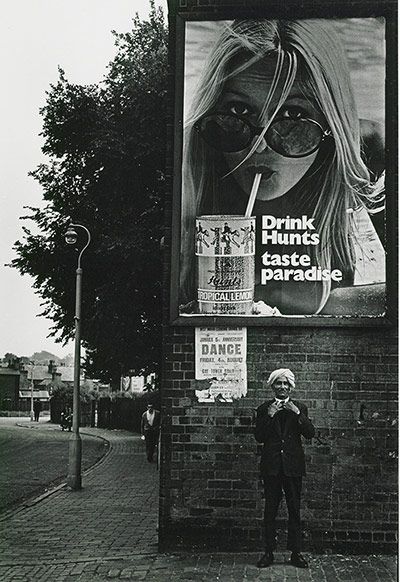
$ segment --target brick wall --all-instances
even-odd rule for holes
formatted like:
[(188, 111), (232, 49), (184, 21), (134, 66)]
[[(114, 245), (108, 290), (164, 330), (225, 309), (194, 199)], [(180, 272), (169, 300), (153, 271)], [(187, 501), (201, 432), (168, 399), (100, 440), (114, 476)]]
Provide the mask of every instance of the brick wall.
[[(396, 547), (397, 517), (397, 351), (393, 333), (371, 329), (286, 329), (277, 331), (261, 328), (248, 328), (248, 394), (236, 403), (199, 403), (195, 395), (194, 376), (194, 332), (192, 328), (165, 330), (165, 362), (163, 388), (163, 460), (161, 493), (160, 542), (163, 547), (202, 547), (226, 549), (262, 549), (263, 490), (258, 475), (259, 452), (253, 436), (254, 410), (270, 395), (265, 388), (268, 373), (278, 367), (290, 367), (296, 375), (295, 397), (305, 402), (316, 429), (316, 437), (305, 446), (308, 472), (304, 484), (302, 509), (306, 547), (320, 550), (330, 548), (351, 551), (363, 551), (367, 548), (390, 552)], [(284, 502), (278, 516), (285, 521)], [(283, 549), (286, 536), (280, 535)]]
[[(194, 329), (190, 327), (170, 327), (168, 323), (170, 274), (171, 208), (174, 119), (174, 45), (172, 41), (170, 56), (171, 70), (169, 143), (167, 183), (164, 286), (165, 290), (163, 347), (162, 408), (163, 415), (159, 537), (161, 549), (196, 548), (239, 550), (262, 550), (263, 492), (258, 473), (259, 451), (253, 436), (254, 413), (257, 407), (270, 396), (265, 389), (266, 379), (273, 369), (284, 366), (294, 370), (297, 383), (295, 397), (305, 402), (316, 429), (316, 437), (305, 445), (308, 475), (304, 481), (302, 511), (306, 549), (318, 550), (333, 549), (350, 552), (367, 551), (392, 552), (397, 550), (397, 328), (352, 327), (312, 328), (248, 328), (248, 391), (245, 397), (233, 403), (199, 403), (195, 395), (194, 366)], [(230, 0), (170, 0), (170, 8), (199, 14), (219, 7), (236, 5)], [(285, 548), (286, 514), (283, 502), (279, 515), (282, 532), (279, 538), (280, 547)], [(240, 4), (242, 8), (265, 3), (244, 0)], [(174, 40), (174, 18), (169, 26)]]

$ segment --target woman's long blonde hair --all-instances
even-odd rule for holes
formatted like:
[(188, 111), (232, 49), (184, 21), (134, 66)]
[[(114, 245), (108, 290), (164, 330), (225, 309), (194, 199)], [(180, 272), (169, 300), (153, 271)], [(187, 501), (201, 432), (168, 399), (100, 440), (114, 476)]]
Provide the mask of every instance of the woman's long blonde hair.
[[(277, 55), (277, 61), (290, 55), (301, 70), (301, 83), (314, 98), (327, 122), (334, 144), (315, 170), (302, 200), (306, 206), (313, 199), (313, 207), (307, 210), (315, 217), (314, 223), (320, 236), (320, 243), (315, 251), (315, 261), (323, 268), (330, 269), (332, 265), (348, 273), (354, 273), (355, 265), (353, 211), (361, 206), (374, 213), (383, 206), (382, 190), (371, 186), (369, 172), (361, 158), (360, 150), (359, 122), (354, 99), (346, 57), (341, 47), (341, 43), (333, 28), (324, 20), (238, 20), (226, 26), (216, 43), (199, 82), (185, 126), (183, 169), (181, 253), (181, 298), (184, 302), (193, 298), (194, 284), (194, 238), (195, 216), (204, 213), (226, 213), (227, 209), (220, 208), (221, 171), (217, 157), (194, 131), (194, 123), (217, 106), (225, 81), (253, 63), (269, 55)], [(273, 116), (289, 94), (296, 72), (295, 68), (277, 105)], [(326, 303), (331, 289), (330, 281), (324, 281), (318, 313)], [(244, 53), (248, 58), (245, 64), (235, 68), (233, 64)]]

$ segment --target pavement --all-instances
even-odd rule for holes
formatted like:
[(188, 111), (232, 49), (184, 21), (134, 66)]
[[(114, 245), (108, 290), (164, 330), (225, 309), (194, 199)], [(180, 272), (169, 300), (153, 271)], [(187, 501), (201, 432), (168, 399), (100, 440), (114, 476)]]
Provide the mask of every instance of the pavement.
[(82, 491), (72, 491), (63, 484), (41, 496), (0, 515), (0, 582), (39, 581), (59, 582), (72, 581), (97, 582), (115, 580), (174, 582), (182, 581), (235, 582), (251, 580), (277, 582), (392, 582), (397, 580), (397, 557), (381, 555), (358, 556), (331, 554), (317, 555), (305, 554), (310, 566), (308, 570), (296, 569), (288, 564), (289, 553), (276, 553), (273, 567), (259, 570), (255, 565), (260, 553), (159, 553), (157, 548), (158, 498), (159, 474), (156, 465), (147, 462), (143, 444), (139, 436), (125, 431), (84, 428), (80, 431), (105, 439), (109, 442), (108, 453), (94, 466), (82, 474)]

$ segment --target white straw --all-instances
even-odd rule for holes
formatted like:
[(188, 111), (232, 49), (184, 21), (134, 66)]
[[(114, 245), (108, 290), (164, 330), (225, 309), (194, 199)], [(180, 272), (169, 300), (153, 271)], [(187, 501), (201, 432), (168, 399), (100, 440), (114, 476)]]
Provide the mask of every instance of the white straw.
[(251, 192), (247, 206), (245, 214), (245, 217), (249, 217), (251, 216), (258, 191), (262, 175), (262, 173), (256, 173), (254, 179)]

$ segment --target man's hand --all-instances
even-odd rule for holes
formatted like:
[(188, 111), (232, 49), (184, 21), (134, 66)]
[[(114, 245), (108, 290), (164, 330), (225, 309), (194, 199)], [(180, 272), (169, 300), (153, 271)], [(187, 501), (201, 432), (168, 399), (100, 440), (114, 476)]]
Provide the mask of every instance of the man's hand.
[(281, 409), (281, 407), (278, 403), (274, 401), (269, 407), (268, 410), (268, 414), (271, 418), (272, 417)]
[(284, 403), (283, 406), (285, 409), (295, 413), (297, 415), (301, 414), (300, 413), (300, 411), (298, 407), (290, 400), (289, 401)]

